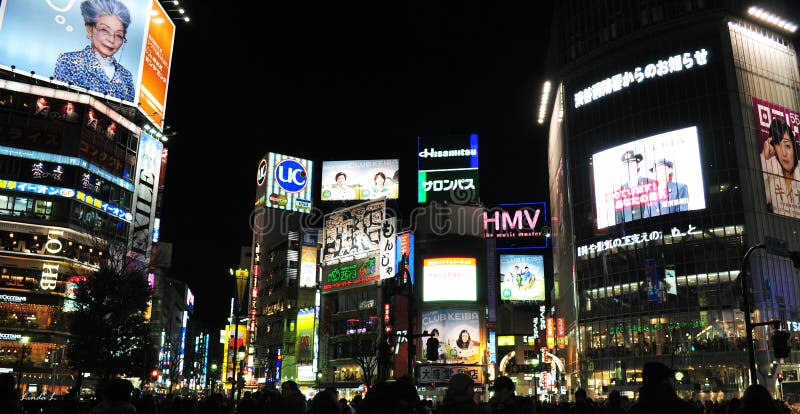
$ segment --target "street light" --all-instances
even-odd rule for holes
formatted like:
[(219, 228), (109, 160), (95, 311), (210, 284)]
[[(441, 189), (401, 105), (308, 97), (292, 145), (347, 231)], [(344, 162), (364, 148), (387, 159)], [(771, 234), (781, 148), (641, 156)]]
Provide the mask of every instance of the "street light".
[(800, 252), (796, 251), (789, 251), (785, 240), (778, 239), (770, 237), (765, 237), (765, 242), (757, 244), (749, 248), (742, 259), (739, 275), (741, 284), (742, 298), (742, 305), (744, 316), (746, 335), (746, 343), (749, 363), (750, 379), (750, 385), (758, 384), (757, 372), (755, 362), (755, 351), (753, 341), (753, 328), (766, 325), (773, 325), (778, 321), (772, 321), (755, 323), (751, 322), (751, 311), (749, 283), (747, 277), (747, 266), (748, 260), (752, 253), (757, 249), (765, 249), (768, 253), (788, 258), (792, 260), (794, 267), (800, 269)]
[(21, 346), (19, 364), (19, 368), (17, 382), (17, 387), (20, 393), (22, 392), (22, 383), (23, 369), (24, 357), (25, 359), (27, 345), (30, 339), (27, 335), (20, 338)]

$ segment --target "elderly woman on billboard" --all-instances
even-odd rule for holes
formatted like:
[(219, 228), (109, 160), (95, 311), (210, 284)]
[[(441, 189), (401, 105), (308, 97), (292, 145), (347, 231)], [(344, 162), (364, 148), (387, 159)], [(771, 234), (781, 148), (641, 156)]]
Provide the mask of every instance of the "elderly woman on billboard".
[(80, 6), (90, 44), (80, 51), (62, 53), (57, 59), (54, 76), (55, 79), (73, 84), (96, 92), (100, 92), (130, 102), (134, 101), (134, 84), (131, 72), (120, 64), (114, 57), (126, 41), (126, 33), (132, 19), (128, 7), (119, 0), (84, 0)]

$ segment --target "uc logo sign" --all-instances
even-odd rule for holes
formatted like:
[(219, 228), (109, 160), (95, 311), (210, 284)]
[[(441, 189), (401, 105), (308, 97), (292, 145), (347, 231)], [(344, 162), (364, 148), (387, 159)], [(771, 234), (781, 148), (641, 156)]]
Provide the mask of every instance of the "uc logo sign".
[(292, 159), (284, 159), (277, 163), (275, 170), (275, 180), (279, 187), (290, 193), (297, 193), (303, 191), (307, 185), (308, 181), (308, 175), (304, 166), (297, 161)]
[(267, 161), (264, 159), (262, 159), (259, 164), (257, 171), (257, 184), (259, 187), (263, 185), (267, 175)]

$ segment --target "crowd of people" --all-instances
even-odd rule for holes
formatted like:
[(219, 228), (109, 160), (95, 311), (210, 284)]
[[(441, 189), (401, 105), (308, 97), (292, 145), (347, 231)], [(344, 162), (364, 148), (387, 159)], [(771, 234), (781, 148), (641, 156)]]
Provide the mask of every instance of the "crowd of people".
[(294, 381), (287, 381), (281, 384), (281, 390), (266, 388), (255, 392), (245, 391), (237, 403), (218, 393), (211, 393), (199, 399), (170, 395), (155, 395), (139, 393), (126, 379), (113, 379), (96, 390), (99, 397), (96, 401), (82, 402), (67, 400), (54, 401), (46, 405), (24, 406), (16, 394), (14, 376), (8, 373), (0, 374), (0, 413), (7, 414), (441, 414), (613, 414), (668, 413), (703, 414), (791, 414), (789, 407), (781, 401), (773, 399), (765, 387), (758, 385), (750, 385), (741, 397), (722, 402), (690, 401), (680, 399), (670, 381), (674, 371), (661, 363), (649, 362), (643, 366), (642, 381), (637, 400), (631, 401), (616, 391), (611, 391), (603, 401), (593, 401), (582, 388), (576, 389), (571, 402), (549, 403), (525, 396), (516, 395), (514, 382), (507, 376), (498, 376), (489, 388), (494, 393), (488, 402), (482, 401), (475, 392), (475, 383), (469, 375), (458, 373), (450, 378), (443, 401), (439, 402), (420, 398), (415, 387), (410, 381), (402, 379), (377, 382), (363, 398), (358, 394), (351, 400), (340, 398), (335, 388), (322, 389), (310, 399), (306, 399)]

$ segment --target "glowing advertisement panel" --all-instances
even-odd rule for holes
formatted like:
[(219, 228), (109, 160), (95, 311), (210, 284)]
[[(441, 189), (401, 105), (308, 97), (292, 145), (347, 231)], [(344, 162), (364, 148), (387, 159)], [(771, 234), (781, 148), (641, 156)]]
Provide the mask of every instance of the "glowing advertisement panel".
[(301, 246), (300, 274), (299, 279), (299, 287), (315, 287), (317, 279), (317, 247)]
[(296, 359), (298, 363), (307, 363), (310, 365), (313, 360), (313, 344), (312, 342), (314, 333), (315, 321), (315, 313), (313, 308), (299, 310), (297, 316), (297, 322)]
[(338, 210), (325, 216), (323, 227), (323, 254), (322, 261), (327, 262), (337, 259), (341, 261), (359, 254), (369, 254), (376, 253), (380, 247), (380, 240), (385, 213), (385, 200), (377, 200), (362, 203), (347, 209)]
[(322, 270), (322, 290), (327, 291), (335, 289), (341, 289), (360, 286), (366, 283), (375, 282), (380, 279), (378, 260), (374, 257), (369, 257), (344, 264), (340, 264), (333, 266), (325, 266)]
[(545, 286), (544, 259), (542, 255), (518, 255), (500, 254), (500, 288), (501, 300), (506, 301), (541, 301), (545, 299)]
[(431, 201), (446, 201), (458, 204), (468, 203), (473, 202), (478, 199), (479, 193), (479, 178), (478, 169), (463, 169), (459, 170), (425, 171), (418, 171), (418, 186), (417, 193), (418, 203), (425, 203)]
[[(119, 12), (113, 17), (102, 10), (94, 10), (100, 17), (87, 27), (81, 8), (93, 4), (89, 1), (46, 1), (8, 0), (0, 3), (0, 67), (10, 69), (13, 64), (15, 72), (29, 75), (48, 82), (50, 77), (54, 77), (54, 82), (76, 86), (95, 95), (113, 97), (129, 104), (136, 104), (143, 68), (143, 56), (153, 0), (116, 0)], [(94, 51), (111, 58), (111, 70), (106, 71)]]
[(129, 249), (136, 256), (143, 259), (142, 263), (148, 263), (151, 251), (153, 226), (156, 213), (163, 143), (143, 132), (140, 137), (136, 168), (135, 189), (133, 196), (132, 206), (135, 206), (134, 212), (134, 224), (130, 229), (130, 241)]
[[(440, 344), (440, 355), (446, 360), (437, 362), (451, 363), (478, 364), (482, 363), (483, 349), (485, 343), (479, 311), (471, 309), (446, 309), (426, 310), (421, 312), (421, 329), (438, 336)], [(425, 342), (427, 338), (423, 338), (418, 349), (425, 349)]]
[(379, 160), (324, 161), (322, 165), (321, 196), (321, 201), (342, 200), (364, 200), (384, 198), (397, 199), (399, 192), (399, 159), (385, 159)]
[(312, 207), (312, 192), (313, 162), (308, 160), (274, 153), (268, 153), (259, 162), (257, 170), (257, 182), (260, 187), (265, 185), (266, 206), (273, 208), (298, 212), (310, 212)]
[(446, 258), (432, 258), (423, 260), (423, 302), (450, 301), (477, 301), (477, 274), (475, 258), (458, 258), (448, 257)]
[(0, 190), (6, 190), (67, 198), (74, 198), (88, 205), (124, 221), (129, 222), (133, 222), (133, 214), (119, 207), (88, 195), (83, 192), (68, 188), (58, 187), (0, 179)]
[(175, 32), (175, 24), (171, 21), (163, 7), (156, 0), (151, 0), (151, 9), (149, 25), (144, 47), (141, 80), (139, 91), (139, 101), (141, 112), (160, 128), (163, 128), (165, 110)]
[(602, 151), (593, 155), (594, 188), (597, 228), (601, 229), (611, 226), (640, 219), (705, 208), (704, 189), (699, 149), (697, 127), (689, 127), (640, 139)]
[[(765, 189), (765, 195), (768, 212), (795, 218), (800, 218), (800, 168), (798, 168), (798, 154), (800, 149), (797, 144), (800, 131), (800, 116), (799, 112), (753, 97), (753, 108), (756, 121), (758, 147), (752, 149), (759, 153)], [(786, 133), (791, 129), (791, 134)]]
[(435, 137), (418, 137), (418, 171), (424, 171), (452, 169), (476, 169), (479, 167), (478, 162), (478, 134), (469, 134), (467, 135), (458, 135)]

